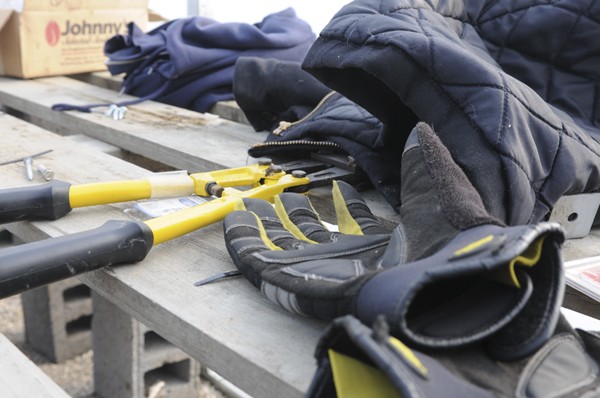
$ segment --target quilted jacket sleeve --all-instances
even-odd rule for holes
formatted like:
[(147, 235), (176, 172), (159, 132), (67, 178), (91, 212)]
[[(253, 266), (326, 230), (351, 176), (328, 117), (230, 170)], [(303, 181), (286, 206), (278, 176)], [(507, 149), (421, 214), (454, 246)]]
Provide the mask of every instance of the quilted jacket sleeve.
[(305, 59), (303, 67), (326, 84), (361, 105), (386, 125), (385, 132), (390, 142), (404, 141), (413, 126), (405, 121), (417, 118), (433, 126), (446, 146), (480, 193), (489, 212), (510, 224), (520, 224), (542, 220), (561, 195), (595, 191), (600, 188), (600, 146), (598, 142), (598, 74), (600, 70), (600, 43), (596, 38), (600, 32), (600, 6), (581, 0), (546, 2), (522, 0), (512, 2), (468, 1), (357, 0), (341, 9), (322, 32)]

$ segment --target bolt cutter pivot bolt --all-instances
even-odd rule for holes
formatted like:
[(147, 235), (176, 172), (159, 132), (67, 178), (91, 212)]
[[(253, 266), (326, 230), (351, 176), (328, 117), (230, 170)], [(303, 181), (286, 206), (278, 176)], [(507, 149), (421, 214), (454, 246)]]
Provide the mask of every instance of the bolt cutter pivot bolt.
[(273, 175), (279, 173), (283, 171), (283, 169), (281, 166), (277, 165), (273, 165), (266, 170), (265, 169), (265, 174), (268, 176)]
[(268, 158), (261, 158), (256, 160), (259, 166), (268, 166), (273, 164), (272, 160)]
[(292, 171), (291, 175), (296, 178), (302, 178), (306, 177), (307, 173), (305, 171), (301, 170), (295, 170), (293, 171)]
[(211, 182), (206, 185), (206, 192), (210, 195), (218, 197), (221, 197), (224, 190), (224, 188), (216, 183), (215, 182)]

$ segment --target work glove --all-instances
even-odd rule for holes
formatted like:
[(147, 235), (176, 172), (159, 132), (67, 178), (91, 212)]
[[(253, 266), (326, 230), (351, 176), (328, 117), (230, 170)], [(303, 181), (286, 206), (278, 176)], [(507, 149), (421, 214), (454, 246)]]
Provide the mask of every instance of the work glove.
[(542, 345), (554, 331), (563, 290), (560, 245), (563, 239), (562, 229), (554, 223), (508, 227), (487, 214), (477, 193), (429, 126), (421, 122), (414, 130), (416, 144), (403, 154), (401, 222), (390, 235), (386, 233), (355, 190), (341, 182), (334, 184), (333, 193), (340, 232), (330, 232), (323, 225), (308, 198), (299, 194), (286, 193), (275, 199), (275, 209), (266, 201), (244, 199), (244, 210), (233, 212), (224, 219), (225, 243), (234, 263), (244, 276), (270, 300), (297, 314), (327, 320), (350, 313), (368, 325), (381, 314), (389, 325), (392, 334), (415, 346), (444, 348), (457, 347), (485, 340), (488, 351), (498, 358), (518, 358), (529, 354)]
[(600, 385), (598, 374), (600, 356), (598, 350), (600, 339), (597, 333), (573, 330), (564, 324), (552, 338), (533, 354), (522, 360), (513, 362), (503, 362), (492, 359), (477, 345), (454, 350), (431, 350), (427, 352), (411, 349), (401, 341), (389, 335), (387, 325), (383, 319), (377, 319), (370, 328), (351, 316), (336, 318), (327, 328), (314, 351), (318, 366), (306, 396), (312, 398), (363, 396), (375, 398), (466, 398), (502, 397), (533, 398), (573, 398), (597, 396)]
[(224, 222), (226, 247), (234, 262), (243, 275), (269, 299), (298, 314), (328, 320), (348, 311), (354, 290), (364, 275), (368, 275), (378, 268), (378, 260), (382, 257), (390, 237), (390, 232), (383, 228), (357, 192), (349, 184), (333, 181), (333, 198), (339, 231), (328, 231), (306, 196), (294, 193), (285, 193), (276, 197), (274, 207), (266, 201), (258, 199), (243, 199), (244, 211), (237, 211), (228, 215)]

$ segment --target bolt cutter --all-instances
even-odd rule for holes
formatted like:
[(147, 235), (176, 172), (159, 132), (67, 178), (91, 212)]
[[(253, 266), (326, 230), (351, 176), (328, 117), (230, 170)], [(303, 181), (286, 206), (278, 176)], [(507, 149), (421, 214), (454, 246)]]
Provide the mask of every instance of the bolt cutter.
[(244, 167), (189, 174), (183, 171), (176, 173), (158, 173), (141, 180), (119, 181), (77, 185), (58, 180), (35, 186), (0, 190), (0, 223), (28, 220), (55, 220), (80, 207), (164, 197), (186, 196), (192, 194), (215, 199), (179, 211), (144, 221), (125, 221), (111, 220), (96, 229), (11, 247), (0, 250), (0, 299), (26, 290), (110, 265), (138, 262), (144, 259), (153, 246), (181, 236), (221, 220), (235, 208), (235, 203), (242, 198), (257, 198), (272, 200), (276, 195), (286, 191), (305, 192), (312, 188), (329, 184), (333, 179), (354, 180), (357, 169), (350, 163), (340, 162), (347, 167), (340, 167), (339, 158), (325, 156), (327, 161), (312, 159), (300, 160), (278, 165), (266, 159)]

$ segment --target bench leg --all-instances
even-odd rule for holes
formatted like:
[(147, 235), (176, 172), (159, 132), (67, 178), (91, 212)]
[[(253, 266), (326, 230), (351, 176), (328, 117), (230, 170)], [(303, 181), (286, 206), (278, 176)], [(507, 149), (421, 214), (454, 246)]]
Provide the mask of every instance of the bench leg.
[(94, 315), (92, 322), (94, 358), (94, 372), (95, 394), (100, 397), (121, 398), (141, 398), (149, 395), (175, 397), (175, 398), (198, 397), (200, 389), (200, 364), (189, 356), (138, 321), (131, 317), (115, 305), (93, 292), (92, 296)]
[(73, 278), (28, 291), (21, 295), (25, 326), (25, 334), (27, 342), (53, 362), (60, 363), (86, 352), (91, 349), (91, 329), (92, 307), (90, 289)]

